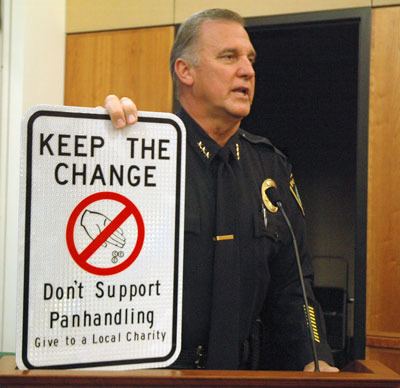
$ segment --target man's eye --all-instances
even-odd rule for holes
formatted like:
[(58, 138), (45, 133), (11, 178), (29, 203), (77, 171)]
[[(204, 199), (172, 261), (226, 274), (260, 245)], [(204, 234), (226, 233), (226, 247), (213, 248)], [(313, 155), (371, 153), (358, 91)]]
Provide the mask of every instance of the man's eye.
[(225, 60), (231, 61), (234, 60), (235, 56), (232, 54), (225, 54), (221, 57)]

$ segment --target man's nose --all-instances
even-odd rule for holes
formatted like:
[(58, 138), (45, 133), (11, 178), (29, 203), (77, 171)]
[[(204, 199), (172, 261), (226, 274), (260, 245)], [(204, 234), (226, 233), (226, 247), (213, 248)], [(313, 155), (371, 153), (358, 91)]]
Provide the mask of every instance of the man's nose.
[(253, 62), (248, 58), (243, 56), (239, 62), (239, 64), (238, 75), (242, 77), (250, 78), (255, 76), (255, 71), (253, 66)]

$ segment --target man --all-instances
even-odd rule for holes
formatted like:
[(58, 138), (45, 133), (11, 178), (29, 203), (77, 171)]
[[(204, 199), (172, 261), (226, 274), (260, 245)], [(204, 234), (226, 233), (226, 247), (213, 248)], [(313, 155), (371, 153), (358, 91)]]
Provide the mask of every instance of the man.
[[(266, 182), (274, 182), (295, 230), (314, 322), (313, 327), (322, 371), (335, 371), (329, 347), (326, 342), (322, 317), (311, 290), (312, 269), (305, 245), (303, 211), (286, 158), (266, 139), (252, 135), (240, 129), (241, 120), (249, 114), (254, 94), (255, 76), (253, 65), (256, 55), (240, 16), (230, 10), (212, 9), (195, 14), (180, 27), (171, 54), (171, 70), (182, 109), (177, 113), (187, 127), (187, 169), (185, 227), (182, 352), (174, 366), (180, 368), (204, 367), (214, 369), (276, 368), (314, 370), (313, 359), (292, 242), (281, 213), (276, 211), (264, 192)], [(104, 102), (115, 127), (122, 128), (137, 121), (137, 108), (131, 100), (110, 95)], [(227, 234), (216, 233), (222, 218)], [(221, 213), (221, 208), (226, 206), (231, 209)], [(224, 190), (229, 193), (224, 199), (221, 194)]]

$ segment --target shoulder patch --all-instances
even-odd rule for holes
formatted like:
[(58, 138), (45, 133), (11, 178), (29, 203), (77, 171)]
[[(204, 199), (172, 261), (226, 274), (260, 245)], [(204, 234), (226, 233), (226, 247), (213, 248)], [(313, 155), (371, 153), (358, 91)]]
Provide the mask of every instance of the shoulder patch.
[(262, 144), (267, 146), (275, 152), (285, 159), (287, 159), (286, 155), (279, 150), (279, 149), (274, 146), (268, 138), (253, 134), (242, 129), (239, 129), (239, 133), (240, 137), (244, 139), (253, 144)]
[(290, 191), (299, 207), (304, 217), (305, 215), (305, 214), (303, 206), (298, 190), (294, 179), (293, 174), (290, 175), (290, 180), (289, 184), (290, 188)]

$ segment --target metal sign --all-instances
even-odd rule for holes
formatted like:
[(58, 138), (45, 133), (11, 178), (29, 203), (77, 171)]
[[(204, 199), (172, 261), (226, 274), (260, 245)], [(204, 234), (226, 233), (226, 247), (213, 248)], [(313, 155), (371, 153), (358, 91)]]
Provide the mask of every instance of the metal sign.
[(27, 114), (23, 123), (20, 210), (20, 229), (18, 299), (17, 364), (20, 369), (45, 368), (85, 368), (124, 369), (166, 367), (176, 359), (180, 352), (182, 287), (185, 158), (185, 127), (178, 117), (165, 113), (139, 112), (139, 122), (122, 130), (114, 129), (104, 109), (98, 109), (46, 106), (36, 106)]

